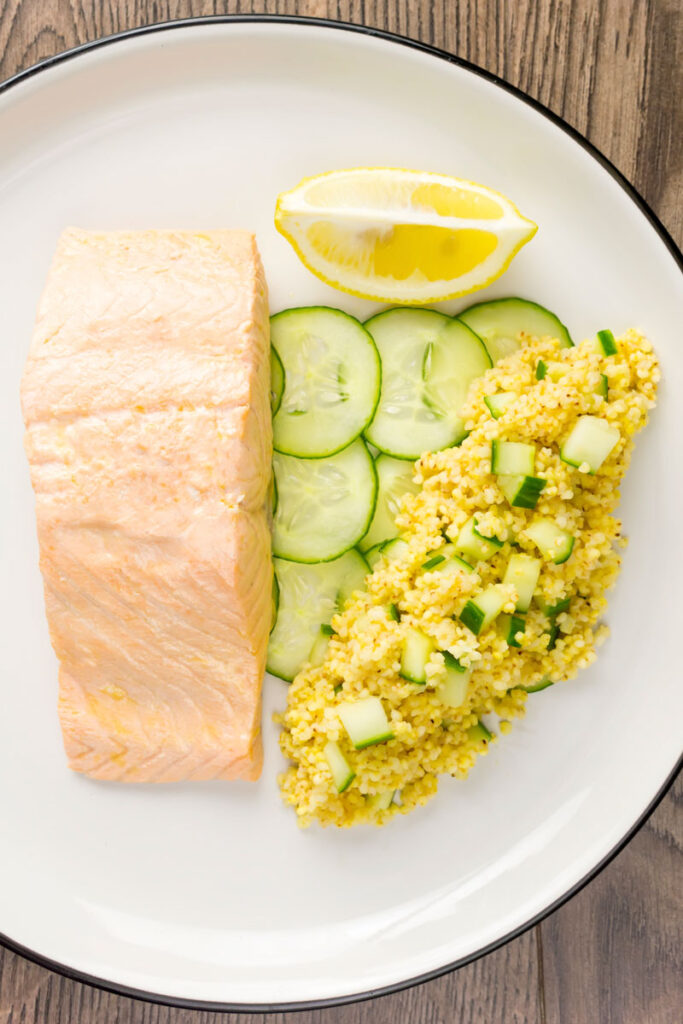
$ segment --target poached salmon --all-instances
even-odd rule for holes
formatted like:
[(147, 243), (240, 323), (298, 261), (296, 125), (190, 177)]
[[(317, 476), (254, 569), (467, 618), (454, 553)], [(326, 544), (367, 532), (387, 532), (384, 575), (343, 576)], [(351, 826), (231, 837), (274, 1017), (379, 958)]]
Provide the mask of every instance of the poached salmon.
[(266, 283), (254, 236), (236, 231), (187, 232), (183, 231), (94, 232), (69, 229), (62, 233), (41, 301), (22, 384), (25, 442), (34, 492), (46, 610), (52, 644), (59, 660), (59, 714), (69, 767), (96, 778), (134, 782), (243, 778), (256, 779), (261, 770), (260, 697), (271, 618), (272, 573), (267, 502), (272, 442), (269, 400), (269, 333)]

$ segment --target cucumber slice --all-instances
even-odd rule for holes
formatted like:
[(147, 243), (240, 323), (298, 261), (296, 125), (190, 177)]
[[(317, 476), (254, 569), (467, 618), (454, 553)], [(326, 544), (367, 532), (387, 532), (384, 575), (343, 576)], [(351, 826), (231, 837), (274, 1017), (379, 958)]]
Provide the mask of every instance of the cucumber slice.
[(284, 367), (284, 393), (273, 422), (273, 443), (276, 450), (286, 454), (310, 458), (328, 456), (345, 448), (360, 435), (372, 418), (379, 398), (381, 374), (379, 356), (372, 338), (358, 320), (338, 310), (325, 307), (303, 307), (286, 310), (271, 317), (271, 341)]
[(279, 607), (280, 592), (277, 578), (274, 571), (273, 571), (271, 607), (272, 607), (271, 616), (271, 626), (270, 633), (272, 634), (276, 624)]
[(489, 396), (485, 396), (484, 401), (488, 408), (493, 418), (497, 420), (502, 416), (506, 409), (512, 405), (518, 399), (518, 395), (514, 392), (503, 392)]
[(459, 415), (471, 381), (485, 372), (491, 364), (483, 344), (463, 323), (432, 310), (399, 308), (386, 311), (371, 318), (365, 325), (375, 341), (382, 360), (382, 382), (380, 399), (373, 419), (365, 433), (366, 439), (382, 451), (399, 458), (415, 460), (425, 451), (435, 451), (459, 443), (465, 435), (464, 423)]
[(466, 565), (474, 565), (477, 561), (490, 559), (503, 544), (496, 538), (485, 538), (476, 531), (476, 517), (472, 516), (463, 526), (454, 545), (455, 550), (465, 558)]
[(514, 474), (532, 476), (534, 472), (536, 450), (534, 445), (517, 442), (503, 441), (494, 439), (491, 443), (491, 472), (495, 474), (510, 475)]
[(374, 513), (377, 485), (374, 463), (363, 441), (359, 439), (334, 456), (317, 459), (302, 459), (274, 452), (273, 461), (279, 496), (278, 507), (273, 522), (273, 554), (293, 561), (310, 563), (335, 559), (355, 545), (365, 534)]
[(382, 556), (391, 561), (405, 556), (410, 550), (409, 543), (399, 537), (385, 542), (382, 546)]
[(479, 635), (500, 613), (508, 598), (506, 589), (499, 584), (493, 584), (486, 588), (475, 598), (467, 601), (460, 615), (460, 619), (475, 635)]
[(492, 739), (492, 734), (481, 720), (477, 724), (469, 728), (467, 732), (468, 740), (476, 742), (482, 742), (487, 745)]
[(558, 527), (552, 519), (540, 518), (530, 524), (525, 531), (530, 540), (536, 545), (545, 559), (551, 561), (555, 564), (563, 564), (569, 557), (572, 551), (574, 543), (574, 537), (568, 532)]
[(346, 702), (339, 705), (337, 711), (342, 724), (355, 748), (360, 749), (383, 742), (393, 738), (393, 733), (379, 697), (371, 696), (351, 702)]
[(501, 615), (498, 621), (503, 636), (509, 646), (520, 648), (521, 644), (516, 639), (517, 634), (525, 632), (525, 622), (524, 618), (516, 615)]
[(382, 556), (382, 550), (385, 542), (381, 542), (363, 552), (365, 558), (372, 570), (379, 561)]
[(333, 741), (329, 741), (323, 749), (323, 753), (330, 769), (337, 792), (342, 793), (346, 790), (355, 777), (355, 773), (348, 763), (337, 743)]
[(369, 528), (359, 546), (364, 552), (383, 540), (393, 539), (399, 534), (394, 520), (398, 514), (402, 497), (408, 493), (416, 494), (420, 487), (413, 481), (414, 464), (380, 454), (375, 461), (378, 483), (377, 501), (373, 518)]
[(276, 350), (271, 345), (270, 354), (271, 382), (270, 393), (271, 415), (275, 416), (280, 406), (284, 387), (284, 368)]
[(573, 343), (568, 331), (556, 315), (534, 302), (515, 297), (510, 297), (474, 304), (457, 316), (462, 321), (482, 339), (494, 364), (519, 348), (518, 334), (522, 331), (536, 337), (550, 336), (559, 340), (561, 347), (571, 347)]
[(541, 560), (527, 554), (514, 552), (510, 557), (502, 583), (514, 585), (517, 594), (516, 611), (524, 613), (528, 612), (538, 581), (542, 564)]
[(400, 675), (409, 681), (418, 684), (424, 684), (426, 680), (426, 666), (432, 654), (436, 648), (434, 641), (419, 630), (408, 626), (404, 634), (400, 666)]
[(436, 694), (443, 703), (453, 707), (460, 707), (465, 701), (472, 670), (466, 669), (447, 651), (442, 651), (446, 667), (446, 677), (436, 688)]
[(539, 477), (524, 475), (499, 475), (497, 480), (498, 484), (511, 506), (530, 509), (536, 508), (539, 498), (546, 484), (546, 480)]
[(619, 441), (621, 436), (618, 429), (599, 417), (588, 415), (584, 415), (579, 417), (560, 449), (560, 456), (563, 461), (575, 467), (587, 464), (591, 474), (595, 474)]
[(307, 660), (311, 667), (317, 667), (324, 663), (327, 653), (331, 633), (321, 626), (317, 633), (309, 654)]
[(337, 611), (341, 610), (346, 599), (356, 590), (362, 589), (368, 566), (359, 551), (351, 550), (335, 561), (314, 565), (299, 564), (275, 558), (274, 567), (280, 595), (277, 619), (269, 640), (267, 666), (268, 672), (290, 682), (307, 660), (320, 629), (321, 622), (327, 623)]

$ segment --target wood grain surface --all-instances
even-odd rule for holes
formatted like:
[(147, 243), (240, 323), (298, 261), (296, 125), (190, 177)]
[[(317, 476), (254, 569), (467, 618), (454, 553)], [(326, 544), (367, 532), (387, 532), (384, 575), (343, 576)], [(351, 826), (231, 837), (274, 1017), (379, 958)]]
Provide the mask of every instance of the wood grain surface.
[[(250, 0), (0, 0), (0, 80), (45, 57), (87, 40), (136, 26), (181, 17), (247, 13), (292, 14), (326, 17), (380, 27), (432, 43), (487, 68), (542, 101), (595, 143), (638, 189), (680, 245), (683, 236), (683, 18), (678, 0)], [(119, 997), (73, 982), (0, 949), (0, 1024), (283, 1024), (668, 1024), (683, 1020), (683, 812), (683, 781), (680, 777), (652, 816), (620, 855), (589, 885), (537, 927), (492, 954), (445, 977), (401, 993), (350, 1006), (289, 1014), (227, 1015), (169, 1008)]]

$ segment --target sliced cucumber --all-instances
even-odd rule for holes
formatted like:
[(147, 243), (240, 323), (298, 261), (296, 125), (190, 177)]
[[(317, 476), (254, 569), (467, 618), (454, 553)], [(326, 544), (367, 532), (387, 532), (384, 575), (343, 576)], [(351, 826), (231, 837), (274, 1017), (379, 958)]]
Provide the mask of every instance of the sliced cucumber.
[(503, 579), (503, 583), (513, 585), (517, 594), (516, 608), (518, 612), (526, 613), (530, 606), (538, 581), (542, 564), (541, 560), (526, 554), (516, 552), (511, 554)]
[(496, 475), (533, 475), (535, 463), (536, 447), (532, 444), (494, 439), (491, 443), (491, 472)]
[(511, 506), (530, 509), (535, 508), (539, 498), (546, 484), (546, 480), (540, 477), (524, 475), (499, 475), (497, 479), (498, 484)]
[(416, 494), (420, 487), (413, 481), (414, 467), (412, 463), (380, 454), (375, 461), (378, 483), (377, 501), (373, 518), (367, 533), (360, 543), (361, 550), (365, 551), (384, 540), (392, 539), (399, 534), (395, 522), (403, 496), (409, 493)]
[(393, 738), (393, 733), (382, 704), (379, 698), (374, 695), (351, 702), (346, 702), (339, 705), (337, 711), (342, 724), (355, 748), (360, 749), (383, 742)]
[(490, 559), (503, 544), (496, 538), (487, 538), (478, 533), (476, 527), (476, 517), (472, 516), (463, 526), (454, 545), (456, 552), (463, 556), (467, 565), (475, 565), (477, 561)]
[(274, 567), (280, 595), (277, 619), (269, 640), (267, 666), (268, 672), (290, 682), (307, 660), (320, 629), (320, 624), (329, 622), (334, 614), (341, 610), (347, 598), (356, 590), (362, 589), (368, 567), (360, 553), (353, 549), (335, 561), (314, 565), (299, 564), (275, 558)]
[(392, 561), (405, 556), (411, 550), (409, 545), (402, 537), (398, 537), (383, 543), (382, 548), (382, 556), (388, 560)]
[(405, 679), (417, 684), (424, 684), (426, 680), (426, 666), (436, 646), (432, 639), (416, 628), (407, 627), (404, 634), (400, 666), (400, 675)]
[(307, 660), (311, 667), (318, 667), (324, 663), (327, 653), (331, 634), (321, 626), (317, 633), (309, 654)]
[(382, 543), (376, 544), (372, 547), (364, 551), (364, 556), (371, 569), (374, 569), (375, 565), (378, 563), (382, 556), (382, 550), (385, 542)]
[(330, 769), (337, 792), (342, 793), (346, 790), (355, 777), (355, 773), (348, 763), (337, 743), (333, 741), (329, 741), (323, 749), (323, 753)]
[(535, 337), (550, 336), (559, 340), (561, 347), (571, 347), (573, 343), (568, 331), (556, 315), (534, 302), (515, 297), (510, 297), (474, 304), (457, 316), (462, 321), (482, 339), (494, 364), (520, 347), (518, 337), (521, 331)]
[(570, 557), (574, 543), (573, 535), (557, 526), (553, 519), (539, 518), (531, 523), (525, 530), (527, 536), (538, 548), (545, 559), (551, 561), (555, 564), (562, 564)]
[(488, 408), (493, 418), (497, 420), (502, 416), (506, 409), (513, 405), (519, 396), (514, 392), (502, 392), (489, 396), (485, 396), (484, 401)]
[(360, 322), (346, 313), (326, 307), (303, 307), (286, 310), (271, 317), (271, 341), (284, 367), (284, 394), (273, 421), (273, 443), (276, 450), (286, 454), (310, 458), (330, 455), (343, 449), (360, 435), (372, 418), (380, 393), (381, 370), (378, 352), (371, 337)]
[(620, 440), (620, 430), (605, 420), (595, 416), (585, 415), (579, 417), (560, 449), (560, 456), (563, 461), (575, 467), (587, 464), (591, 474), (595, 474)]
[(460, 615), (460, 619), (475, 635), (479, 635), (501, 612), (508, 599), (507, 589), (499, 584), (493, 584), (486, 588), (476, 597), (467, 601)]
[(382, 382), (380, 399), (373, 420), (365, 432), (366, 438), (383, 452), (404, 459), (417, 459), (424, 451), (435, 451), (459, 443), (465, 435), (464, 423), (459, 415), (471, 381), (485, 372), (491, 365), (487, 352), (478, 337), (463, 324), (433, 310), (400, 308), (386, 311), (371, 318), (365, 326), (374, 338), (382, 360)]
[(460, 707), (465, 701), (472, 670), (466, 669), (447, 651), (443, 651), (446, 670), (446, 677), (436, 688), (436, 694), (443, 703), (453, 707)]
[(518, 633), (524, 633), (525, 629), (525, 622), (524, 618), (516, 615), (501, 615), (498, 621), (503, 637), (509, 646), (516, 647), (520, 647), (521, 645), (516, 638)]
[(276, 350), (271, 345), (270, 354), (271, 382), (270, 392), (271, 414), (275, 416), (280, 406), (284, 387), (284, 371), (282, 363)]
[(365, 534), (374, 513), (377, 485), (374, 463), (363, 441), (359, 438), (347, 448), (333, 456), (317, 459), (302, 459), (274, 452), (273, 461), (279, 496), (278, 506), (273, 523), (273, 554), (294, 561), (310, 563), (335, 559), (355, 545)]
[(271, 606), (271, 626), (270, 633), (272, 634), (276, 624), (279, 607), (280, 594), (278, 581), (274, 570), (273, 572)]

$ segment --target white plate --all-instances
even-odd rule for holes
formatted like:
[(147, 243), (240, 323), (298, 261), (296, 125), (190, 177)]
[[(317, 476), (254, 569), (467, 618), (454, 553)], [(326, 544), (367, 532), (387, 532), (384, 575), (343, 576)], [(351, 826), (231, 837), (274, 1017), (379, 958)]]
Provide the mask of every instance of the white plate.
[[(167, 1000), (259, 1005), (342, 998), (407, 982), (473, 956), (522, 928), (574, 888), (621, 842), (663, 789), (680, 753), (683, 692), (680, 683), (681, 460), (681, 279), (662, 232), (596, 155), (540, 111), (480, 73), (397, 41), (321, 25), (230, 21), (144, 32), (80, 52), (21, 77), (0, 98), (0, 257), (2, 496), (0, 791), (0, 929), (11, 944), (78, 974)], [(292, 304), (329, 303), (368, 316), (376, 307), (328, 289), (307, 272), (272, 226), (274, 197), (305, 175), (354, 164), (421, 167), (484, 182), (510, 196), (541, 228), (500, 283), (483, 294), (526, 294), (558, 312), (576, 337), (603, 327), (643, 326), (661, 354), (664, 372), (660, 404), (639, 444), (623, 490), (622, 513), (631, 542), (608, 614), (613, 633), (596, 666), (572, 683), (531, 697), (527, 718), (479, 764), (466, 783), (444, 783), (439, 797), (426, 808), (381, 830), (300, 832), (279, 799), (275, 776), (282, 767), (270, 714), (286, 697), (283, 683), (266, 680), (266, 763), (260, 783), (151, 786), (97, 784), (67, 772), (55, 711), (56, 669), (44, 618), (29, 480), (23, 452), (18, 386), (37, 300), (58, 232), (66, 223), (90, 227), (246, 227), (257, 231), (275, 310)]]

